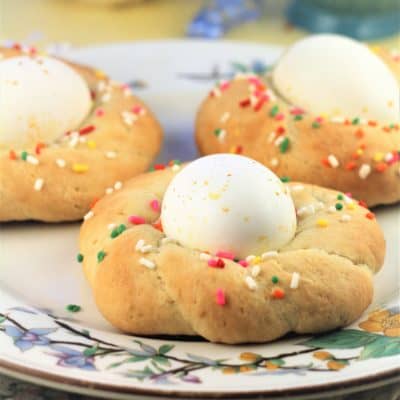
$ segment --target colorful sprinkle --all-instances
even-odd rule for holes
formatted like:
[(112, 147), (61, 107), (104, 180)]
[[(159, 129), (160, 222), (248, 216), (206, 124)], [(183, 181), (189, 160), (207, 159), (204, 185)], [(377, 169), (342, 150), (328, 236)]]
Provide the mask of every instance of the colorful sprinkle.
[(227, 259), (232, 260), (235, 258), (233, 253), (225, 251), (218, 251), (216, 254), (217, 257), (223, 258)]
[(365, 215), (367, 219), (373, 220), (375, 218), (375, 214), (371, 212), (369, 212)]
[(330, 166), (333, 168), (337, 168), (339, 166), (339, 162), (336, 157), (332, 154), (330, 154), (327, 158), (328, 161)]
[(39, 142), (41, 143), (37, 143), (35, 147), (35, 152), (38, 156), (39, 155), (41, 154), (41, 150), (46, 147), (46, 144)]
[(281, 153), (285, 153), (289, 149), (290, 143), (290, 141), (288, 137), (285, 137), (281, 143), (280, 142), (279, 148)]
[(115, 151), (108, 151), (106, 152), (105, 153), (105, 157), (108, 159), (115, 159), (117, 155)]
[(102, 250), (98, 252), (97, 255), (97, 259), (98, 263), (102, 262), (106, 256), (107, 255), (105, 251)]
[(290, 182), (291, 178), (287, 176), (283, 176), (280, 178), (281, 182), (286, 183)]
[(156, 212), (160, 212), (161, 207), (160, 205), (160, 201), (159, 203), (158, 199), (154, 199), (150, 201), (150, 206), (152, 210)]
[(276, 275), (272, 276), (271, 280), (273, 284), (276, 284), (280, 281), (279, 280), (278, 276), (274, 276)]
[(35, 181), (34, 186), (34, 190), (37, 191), (41, 191), (44, 185), (44, 179), (40, 178), (37, 178)]
[(110, 237), (113, 239), (117, 237), (121, 234), (126, 230), (126, 226), (124, 224), (120, 224), (120, 225), (114, 228), (111, 232)]
[(83, 173), (87, 172), (89, 168), (87, 164), (79, 163), (74, 163), (72, 166), (72, 170), (77, 173)]
[(90, 211), (86, 213), (83, 219), (85, 220), (83, 221), (86, 221), (93, 217), (94, 216), (94, 212), (91, 210)]
[(245, 282), (249, 289), (251, 290), (255, 290), (257, 288), (257, 284), (255, 280), (251, 277), (250, 276), (246, 276), (245, 278)]
[(371, 171), (371, 166), (368, 164), (362, 164), (359, 170), (359, 176), (361, 179), (365, 179), (370, 175)]
[(278, 252), (276, 251), (267, 251), (269, 252), (264, 252), (261, 256), (261, 258), (263, 261), (269, 258), (272, 258), (278, 256)]
[(297, 289), (299, 285), (300, 278), (300, 274), (296, 272), (295, 271), (292, 275), (290, 284), (290, 288), (293, 289)]
[(21, 154), (21, 159), (24, 161), (28, 160), (27, 159), (28, 154), (27, 151), (22, 151)]
[(15, 151), (14, 150), (10, 150), (9, 153), (9, 159), (14, 160), (18, 159), (17, 158), (17, 155)]
[(80, 253), (78, 253), (76, 258), (78, 263), (82, 263), (84, 259), (84, 256)]
[(252, 277), (256, 277), (260, 274), (261, 270), (260, 266), (258, 265), (256, 265), (252, 267), (251, 272)]
[(208, 260), (208, 265), (211, 267), (215, 268), (219, 268), (221, 269), (225, 267), (225, 262), (220, 258), (214, 259), (212, 258)]
[(146, 268), (150, 269), (154, 269), (156, 266), (156, 264), (152, 261), (146, 258), (143, 257), (139, 259), (139, 264), (146, 267)]
[(84, 127), (79, 130), (79, 135), (85, 135), (90, 133), (94, 131), (95, 130), (95, 126), (93, 125), (89, 125), (85, 127)]
[(274, 288), (271, 293), (271, 297), (275, 299), (283, 299), (285, 297), (285, 293), (283, 289), (279, 288)]
[(269, 113), (269, 114), (271, 117), (275, 117), (278, 113), (279, 111), (279, 107), (278, 105), (274, 105), (271, 109)]
[(329, 225), (327, 220), (321, 218), (316, 221), (316, 225), (319, 227), (324, 228), (328, 226)]
[(335, 209), (339, 211), (343, 209), (343, 204), (339, 203), (336, 203), (335, 205)]
[(128, 221), (133, 224), (138, 225), (144, 224), (146, 223), (145, 218), (140, 216), (133, 215), (128, 217)]
[(56, 165), (60, 168), (64, 168), (66, 165), (66, 161), (63, 159), (56, 159), (55, 161)]
[(70, 304), (66, 306), (66, 310), (69, 312), (74, 313), (76, 313), (82, 310), (81, 306), (74, 304)]
[(317, 129), (318, 127), (319, 129), (321, 125), (318, 121), (314, 121), (312, 124), (312, 128)]
[(219, 287), (216, 291), (216, 303), (221, 306), (224, 306), (226, 303), (226, 297), (224, 291), (220, 288)]

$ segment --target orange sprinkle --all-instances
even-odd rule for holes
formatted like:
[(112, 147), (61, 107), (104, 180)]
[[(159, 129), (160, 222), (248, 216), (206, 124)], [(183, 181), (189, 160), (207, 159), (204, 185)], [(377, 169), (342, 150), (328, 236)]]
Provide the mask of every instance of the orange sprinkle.
[(46, 147), (46, 144), (39, 142), (38, 144), (37, 142), (35, 149), (35, 153), (38, 155), (40, 155), (42, 149)]
[(358, 138), (363, 138), (364, 136), (365, 135), (363, 130), (362, 129), (358, 129), (355, 133), (355, 136)]
[(354, 161), (349, 161), (346, 165), (346, 167), (345, 165), (346, 170), (350, 171), (355, 169), (357, 165), (356, 164)]
[(360, 149), (365, 150), (367, 146), (365, 145), (367, 144), (364, 143), (360, 144), (359, 148), (360, 146)]
[(156, 229), (162, 232), (163, 232), (163, 229), (161, 219), (159, 219), (153, 223), (152, 226)]
[(386, 163), (382, 162), (379, 163), (375, 165), (375, 170), (382, 173), (383, 172), (387, 169), (388, 165)]
[(94, 208), (94, 207), (99, 200), (98, 196), (97, 198), (96, 196), (92, 201), (89, 206), (90, 209)]
[(277, 134), (280, 135), (285, 133), (285, 128), (283, 126), (279, 126), (276, 131)]
[(372, 120), (370, 120), (369, 122), (368, 120), (368, 125), (371, 126), (377, 126), (377, 122)]
[(358, 203), (361, 207), (368, 208), (367, 203), (363, 200), (359, 200)]
[(371, 220), (375, 218), (375, 214), (371, 212), (369, 212), (364, 216), (367, 218)]
[(274, 288), (271, 293), (271, 296), (276, 299), (283, 299), (285, 297), (285, 293), (283, 289), (279, 288)]
[(356, 152), (352, 154), (352, 159), (356, 160), (359, 159), (360, 155)]
[(390, 132), (390, 128), (387, 126), (386, 126), (381, 129), (385, 132)]
[(330, 167), (330, 164), (328, 159), (326, 158), (325, 158), (321, 160), (322, 165), (324, 165), (326, 167)]
[(14, 150), (10, 150), (9, 153), (9, 159), (14, 160), (18, 159), (17, 158), (16, 152)]
[(241, 145), (237, 145), (239, 146), (236, 146), (235, 150), (235, 154), (241, 154), (243, 150), (243, 147)]

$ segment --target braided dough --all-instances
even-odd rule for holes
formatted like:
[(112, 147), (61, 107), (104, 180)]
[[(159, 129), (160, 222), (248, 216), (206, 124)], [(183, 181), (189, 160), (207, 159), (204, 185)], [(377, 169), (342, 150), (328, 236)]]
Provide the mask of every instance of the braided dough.
[[(298, 216), (297, 232), (293, 240), (276, 254), (266, 258), (258, 264), (260, 271), (256, 274), (257, 267), (250, 265), (246, 268), (233, 261), (224, 259), (224, 268), (212, 268), (208, 264), (204, 253), (183, 247), (167, 238), (157, 227), (159, 212), (150, 206), (155, 198), (160, 204), (168, 185), (174, 175), (174, 170), (167, 169), (141, 175), (127, 182), (122, 190), (104, 198), (95, 205), (92, 217), (83, 223), (80, 234), (80, 250), (83, 256), (83, 266), (99, 309), (108, 321), (122, 331), (141, 335), (199, 335), (213, 342), (232, 343), (271, 341), (289, 332), (306, 333), (321, 332), (347, 325), (358, 318), (371, 301), (373, 292), (372, 275), (382, 267), (385, 249), (383, 235), (373, 215), (365, 208), (335, 191), (316, 186), (289, 183)], [(146, 223), (136, 225), (127, 222), (131, 215), (143, 217)], [(217, 305), (216, 292), (222, 290), (225, 296), (225, 305)], [(274, 298), (271, 294), (278, 286), (285, 294), (283, 299)], [(290, 288), (296, 272), (300, 278), (297, 288)], [(117, 236), (111, 233), (122, 224), (127, 228)], [(277, 284), (272, 282), (273, 275), (280, 279)], [(344, 207), (340, 210), (334, 208), (338, 202)]]
[[(201, 154), (224, 153), (239, 153), (255, 159), (267, 166), (279, 176), (332, 188), (346, 192), (350, 192), (357, 198), (365, 200), (369, 206), (393, 203), (400, 200), (400, 128), (398, 124), (383, 126), (377, 121), (363, 121), (357, 118), (352, 120), (338, 119), (320, 119), (317, 115), (303, 114), (300, 110), (285, 102), (284, 98), (274, 91), (267, 77), (261, 81), (254, 77), (240, 76), (229, 82), (225, 82), (214, 88), (198, 109), (195, 131), (196, 141)], [(378, 53), (400, 80), (400, 58), (378, 49)], [(267, 93), (270, 98), (263, 103), (251, 94), (256, 85), (263, 91), (263, 83), (268, 88)]]
[[(40, 155), (36, 148), (12, 149), (0, 147), (0, 221), (23, 220), (31, 219), (51, 222), (77, 220), (81, 219), (89, 210), (91, 204), (95, 199), (103, 196), (107, 187), (109, 192), (120, 187), (123, 180), (130, 178), (146, 170), (158, 152), (162, 141), (162, 134), (160, 126), (152, 113), (141, 100), (132, 95), (128, 88), (111, 81), (102, 73), (91, 68), (71, 63), (67, 63), (85, 79), (94, 96), (93, 107), (89, 115), (76, 130), (82, 130), (82, 135), (77, 134), (67, 135), (57, 143), (51, 143), (40, 149)], [(19, 56), (23, 54), (19, 49), (0, 48), (0, 52), (4, 58)], [(21, 155), (24, 150), (38, 160), (38, 166), (22, 160)], [(137, 116), (131, 109), (138, 110)]]

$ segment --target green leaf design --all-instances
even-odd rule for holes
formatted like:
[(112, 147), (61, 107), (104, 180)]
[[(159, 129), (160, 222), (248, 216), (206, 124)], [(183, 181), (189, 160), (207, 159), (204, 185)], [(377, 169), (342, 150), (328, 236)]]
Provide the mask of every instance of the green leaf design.
[(154, 358), (151, 362), (151, 365), (158, 371), (162, 373), (166, 371), (165, 370), (157, 364), (154, 360)]
[(163, 344), (165, 345), (160, 346), (158, 350), (158, 353), (163, 355), (166, 354), (172, 350), (175, 346), (173, 345), (167, 344)]
[(4, 316), (0, 316), (0, 324), (6, 321), (6, 317)]
[(170, 366), (171, 364), (169, 360), (162, 356), (157, 356), (159, 355), (155, 356), (151, 359), (158, 363), (166, 366)]
[(333, 349), (352, 349), (360, 347), (363, 347), (376, 340), (376, 338), (381, 336), (375, 334), (363, 331), (351, 329), (334, 332), (321, 336), (317, 336), (310, 339), (300, 344), (310, 347)]
[(242, 72), (243, 73), (248, 71), (248, 67), (245, 65), (241, 63), (237, 62), (232, 62), (231, 64), (233, 69), (238, 72)]
[(366, 345), (362, 351), (359, 358), (360, 360), (364, 360), (374, 358), (378, 358), (392, 356), (400, 354), (400, 337), (392, 337), (380, 336), (372, 342)]
[(268, 361), (275, 365), (279, 366), (283, 366), (285, 363), (286, 362), (282, 359), (278, 358), (279, 359), (271, 359)]
[(86, 357), (91, 357), (96, 354), (96, 353), (98, 349), (98, 345), (96, 345), (89, 348), (87, 348), (83, 351), (83, 355)]

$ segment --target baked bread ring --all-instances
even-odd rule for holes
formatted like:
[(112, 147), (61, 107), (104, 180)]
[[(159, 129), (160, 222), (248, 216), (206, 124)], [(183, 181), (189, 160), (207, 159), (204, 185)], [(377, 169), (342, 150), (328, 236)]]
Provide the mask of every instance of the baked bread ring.
[[(229, 259), (222, 259), (223, 268), (209, 267), (206, 254), (181, 246), (164, 235), (158, 222), (160, 215), (159, 209), (165, 192), (178, 167), (142, 174), (125, 183), (123, 189), (99, 201), (93, 209), (93, 216), (83, 223), (80, 234), (80, 260), (100, 311), (110, 323), (122, 331), (139, 335), (199, 335), (213, 342), (229, 343), (262, 342), (273, 340), (289, 332), (304, 333), (322, 332), (347, 325), (358, 318), (371, 301), (373, 292), (372, 275), (380, 269), (384, 260), (385, 244), (383, 235), (372, 213), (352, 200), (335, 191), (306, 184), (288, 183), (299, 216), (296, 236), (277, 253), (264, 255), (262, 259), (253, 259), (246, 268)], [(217, 298), (223, 291), (224, 303)]]
[[(0, 221), (23, 220), (38, 220), (50, 222), (79, 220), (88, 212), (92, 203), (106, 193), (121, 187), (123, 181), (145, 171), (159, 151), (162, 140), (161, 127), (152, 113), (141, 100), (131, 94), (129, 88), (112, 81), (98, 70), (72, 63), (66, 63), (71, 67), (85, 80), (92, 93), (93, 105), (89, 113), (81, 125), (76, 127), (76, 132), (67, 134), (55, 143), (38, 143), (30, 148), (8, 148), (0, 145)], [(18, 48), (0, 48), (0, 53), (4, 59), (15, 57), (25, 54)]]
[[(342, 118), (327, 119), (304, 112), (288, 103), (273, 89), (269, 74), (265, 79), (249, 75), (239, 75), (231, 81), (217, 85), (203, 101), (198, 111), (195, 127), (195, 137), (199, 151), (203, 155), (217, 153), (236, 153), (248, 156), (264, 164), (280, 176), (352, 193), (357, 198), (364, 200), (370, 206), (393, 203), (400, 201), (400, 128), (398, 124), (384, 125), (376, 121), (365, 121), (359, 118), (349, 120)], [(400, 77), (400, 59), (396, 59), (380, 49), (378, 54), (383, 55), (390, 68)]]

